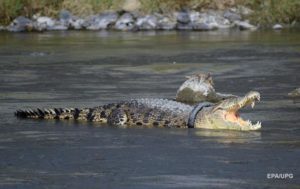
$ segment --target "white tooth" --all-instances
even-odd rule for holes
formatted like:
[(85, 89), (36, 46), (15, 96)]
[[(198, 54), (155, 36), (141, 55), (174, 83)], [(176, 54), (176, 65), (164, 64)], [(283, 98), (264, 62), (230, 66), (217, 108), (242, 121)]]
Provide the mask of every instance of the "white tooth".
[(253, 109), (255, 105), (255, 101), (254, 100), (251, 104), (251, 106)]
[(260, 122), (257, 122), (255, 125), (251, 125), (253, 130), (256, 130), (261, 128), (261, 126)]
[(247, 120), (248, 125), (252, 125), (252, 124), (250, 120)]

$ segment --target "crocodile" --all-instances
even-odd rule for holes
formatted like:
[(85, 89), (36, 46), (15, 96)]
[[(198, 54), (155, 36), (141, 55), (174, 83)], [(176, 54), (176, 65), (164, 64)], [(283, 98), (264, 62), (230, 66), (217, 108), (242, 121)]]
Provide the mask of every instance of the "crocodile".
[(198, 73), (191, 76), (186, 76), (187, 80), (180, 86), (177, 92), (175, 100), (179, 102), (181, 102), (189, 104), (195, 104), (201, 102), (211, 102), (216, 103), (229, 98), (236, 97), (238, 97), (237, 96), (230, 94), (217, 93), (214, 87), (214, 83), (212, 77), (210, 73)]
[(136, 99), (108, 104), (92, 108), (84, 108), (80, 109), (76, 108), (66, 108), (38, 109), (16, 110), (15, 115), (20, 118), (45, 119), (73, 120), (94, 122), (120, 127), (151, 127), (184, 128), (224, 129), (248, 131), (251, 130), (257, 130), (261, 128), (261, 123), (252, 124), (249, 120), (244, 120), (239, 114), (239, 110), (249, 105), (253, 108), (255, 104), (255, 102), (260, 101), (260, 93), (255, 91), (251, 91), (242, 97), (232, 97), (215, 104), (206, 102), (200, 103), (194, 106), (167, 99), (150, 99), (146, 98), (142, 99)]

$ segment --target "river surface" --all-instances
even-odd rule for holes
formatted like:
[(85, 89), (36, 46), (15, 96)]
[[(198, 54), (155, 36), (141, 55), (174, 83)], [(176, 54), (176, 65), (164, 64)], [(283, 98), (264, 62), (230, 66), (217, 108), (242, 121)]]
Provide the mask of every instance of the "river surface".
[[(140, 32), (136, 33), (116, 32), (66, 32), (22, 33), (16, 34), (0, 33), (0, 188), (120, 188), (125, 189), (156, 188), (300, 188), (300, 105), (287, 98), (287, 93), (300, 85), (300, 31), (258, 31), (254, 32), (226, 31), (215, 32)], [(246, 118), (262, 121), (263, 130), (253, 132), (215, 131), (196, 129), (152, 129), (116, 128), (88, 123), (76, 123), (68, 121), (23, 120), (14, 118), (13, 112), (17, 109), (32, 107), (92, 107), (111, 102), (141, 97), (162, 98), (173, 98), (186, 76), (199, 72), (211, 72), (214, 78), (216, 91), (242, 95), (253, 89), (261, 92), (262, 100), (254, 109), (246, 109), (242, 113)], [(293, 178), (281, 179), (267, 179), (267, 173), (293, 174)]]

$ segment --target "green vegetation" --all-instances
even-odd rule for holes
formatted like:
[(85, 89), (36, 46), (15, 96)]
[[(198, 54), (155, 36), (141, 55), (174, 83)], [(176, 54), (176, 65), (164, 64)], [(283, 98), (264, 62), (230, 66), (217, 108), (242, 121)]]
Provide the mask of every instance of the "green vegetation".
[(253, 10), (255, 10), (253, 15), (249, 18), (255, 23), (260, 24), (264, 26), (274, 23), (286, 23), (290, 24), (296, 21), (299, 22), (300, 20), (300, 0), (240, 0), (245, 6), (249, 7)]
[(214, 10), (224, 9), (229, 7), (233, 7), (235, 5), (235, 1), (233, 0), (141, 0), (142, 5), (142, 9), (146, 12), (154, 12), (152, 11), (159, 12), (170, 12), (175, 10), (179, 10), (185, 8), (200, 11), (204, 9), (216, 9)]
[[(155, 12), (162, 12), (167, 13), (185, 8), (196, 10), (213, 9), (224, 9), (230, 7), (235, 7), (239, 5), (250, 7), (255, 12), (250, 18), (254, 23), (265, 25), (271, 24), (276, 22), (283, 23), (290, 23), (300, 20), (300, 0), (140, 0), (141, 6), (141, 11), (146, 13)], [(49, 16), (57, 16), (59, 10), (64, 9), (70, 10), (74, 15), (85, 16), (107, 10), (120, 10), (123, 4), (124, 0), (0, 0), (0, 23), (7, 24), (17, 16), (23, 15), (31, 18), (33, 14), (37, 14)]]
[(120, 10), (123, 0), (63, 0), (61, 4), (61, 8), (64, 9), (66, 9), (72, 12), (73, 14), (81, 16), (86, 16), (90, 15), (104, 11), (111, 10)]
[(26, 16), (27, 17), (32, 17), (33, 14), (38, 13), (51, 16), (56, 16), (61, 5), (61, 0), (0, 0), (0, 23), (6, 24), (8, 23), (16, 17), (22, 15)]

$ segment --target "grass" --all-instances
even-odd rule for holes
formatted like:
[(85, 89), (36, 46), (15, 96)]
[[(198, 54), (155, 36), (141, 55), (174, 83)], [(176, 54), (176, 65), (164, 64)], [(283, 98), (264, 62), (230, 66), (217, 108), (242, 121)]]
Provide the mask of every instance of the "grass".
[(204, 9), (217, 9), (215, 10), (223, 9), (234, 6), (233, 0), (141, 0), (142, 8), (143, 12), (157, 12), (166, 13), (171, 12), (175, 10), (187, 9), (191, 9), (195, 10), (200, 11)]
[[(249, 7), (254, 10), (254, 14), (249, 17), (255, 24), (269, 25), (275, 23), (287, 23), (289, 24), (295, 21), (300, 21), (300, 0), (140, 0), (141, 6), (141, 11), (145, 13), (157, 12), (164, 13), (168, 13), (186, 8), (200, 11), (206, 9), (211, 9), (222, 10), (231, 7), (242, 5)], [(70, 10), (74, 15), (85, 16), (105, 11), (106, 10), (120, 10), (125, 0), (0, 0), (0, 24), (7, 24), (13, 20), (16, 16), (23, 15), (31, 18), (33, 14), (37, 14), (55, 17), (58, 15), (59, 10), (64, 9)]]
[(26, 16), (27, 17), (32, 17), (33, 14), (37, 13), (41, 13), (45, 15), (54, 16), (56, 16), (60, 7), (60, 4), (61, 0), (0, 0), (0, 23), (4, 24), (8, 24), (11, 21), (16, 17), (22, 15)]
[(251, 15), (250, 19), (257, 24), (261, 24), (261, 25), (265, 26), (276, 23), (285, 23), (290, 24), (297, 21), (299, 22), (300, 20), (300, 0), (242, 0), (244, 5), (251, 8), (251, 9), (255, 10), (254, 14), (252, 15)]
[(121, 8), (122, 0), (63, 0), (62, 5), (61, 3), (61, 8), (66, 9), (72, 12), (73, 14), (81, 16), (86, 16), (105, 11), (112, 10), (120, 10)]
[(1, 0), (0, 3), (0, 18), (2, 23), (7, 23), (17, 16), (18, 16), (19, 12), (20, 14), (19, 10), (21, 10), (23, 5), (22, 6), (21, 0)]

